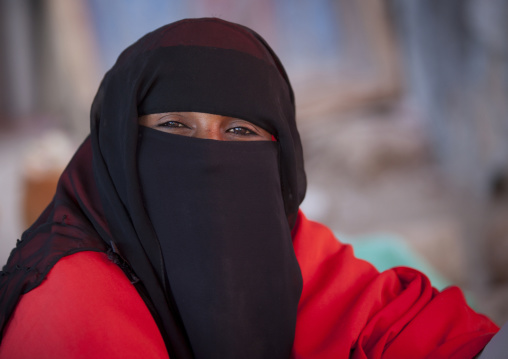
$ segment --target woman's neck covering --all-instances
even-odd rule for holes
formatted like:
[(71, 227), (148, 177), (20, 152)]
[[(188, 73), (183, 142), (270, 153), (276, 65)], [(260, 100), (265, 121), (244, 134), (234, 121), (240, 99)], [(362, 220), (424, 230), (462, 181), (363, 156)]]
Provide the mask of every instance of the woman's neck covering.
[[(92, 106), (91, 125), (91, 139), (94, 181), (90, 181), (90, 173), (85, 173), (86, 182), (76, 191), (68, 191), (68, 182), (59, 184), (56, 197), (68, 199), (50, 204), (51, 213), (47, 212), (23, 235), (23, 254), (35, 249), (30, 243), (32, 238), (57, 238), (62, 251), (49, 261), (42, 260), (40, 268), (49, 270), (59, 257), (81, 250), (79, 244), (73, 244), (65, 233), (55, 236), (51, 229), (42, 229), (71, 217), (79, 230), (71, 236), (78, 239), (85, 232), (102, 240), (87, 248), (104, 251), (103, 242), (112, 247), (130, 266), (140, 281), (136, 284), (158, 324), (171, 357), (180, 358), (190, 357), (199, 352), (193, 345), (201, 341), (186, 332), (188, 315), (179, 311), (185, 301), (173, 294), (171, 279), (171, 251), (158, 236), (174, 235), (160, 221), (153, 219), (157, 211), (152, 204), (149, 182), (138, 169), (137, 159), (142, 157), (142, 148), (148, 143), (146, 134), (155, 131), (146, 129), (141, 131), (138, 125), (138, 116), (157, 112), (186, 111), (203, 112), (241, 118), (260, 126), (276, 136), (278, 149), (267, 157), (268, 166), (279, 173), (280, 189), (279, 216), (285, 224), (268, 225), (280, 239), (280, 243), (273, 246), (266, 240), (269, 250), (275, 249), (275, 257), (267, 253), (268, 258), (277, 258), (278, 252), (287, 264), (286, 273), (276, 273), (276, 279), (269, 281), (279, 304), (286, 301), (290, 308), (281, 317), (293, 312), (294, 318), (284, 319), (281, 329), (296, 319), (296, 309), (301, 283), (300, 275), (294, 266), (294, 254), (287, 241), (306, 188), (300, 139), (296, 128), (293, 93), (285, 72), (279, 60), (261, 37), (247, 28), (217, 19), (192, 19), (173, 23), (148, 34), (123, 52), (114, 66), (105, 76)], [(73, 168), (90, 169), (90, 158), (87, 154), (90, 144), (87, 140), (75, 157)], [(5, 273), (34, 261), (20, 260), (19, 249), (12, 253)], [(36, 258), (46, 257), (45, 252), (57, 253), (53, 246), (46, 246), (43, 250), (35, 250)], [(284, 337), (284, 347), (291, 340), (294, 333)], [(10, 310), (5, 310), (5, 320), (13, 307), (10, 299)], [(33, 281), (34, 277), (24, 276), (24, 282)], [(19, 294), (32, 289), (25, 285)], [(58, 218), (57, 213), (65, 213), (66, 217)], [(69, 178), (68, 169), (61, 178)], [(268, 187), (273, 189), (273, 176)], [(283, 290), (276, 290), (278, 281)], [(155, 134), (167, 137), (175, 137), (167, 134)], [(196, 242), (196, 250), (203, 248)], [(272, 261), (269, 268), (276, 268)], [(100, 204), (94, 203), (99, 196)], [(287, 353), (286, 348), (278, 353)], [(185, 139), (195, 143), (196, 139)]]

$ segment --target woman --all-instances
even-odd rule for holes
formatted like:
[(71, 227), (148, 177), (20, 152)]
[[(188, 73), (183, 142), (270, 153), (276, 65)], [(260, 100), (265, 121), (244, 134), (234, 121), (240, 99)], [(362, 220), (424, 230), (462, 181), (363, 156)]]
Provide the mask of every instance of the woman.
[(471, 311), (457, 287), (438, 293), (421, 273), (403, 267), (379, 274), (370, 264), (354, 258), (350, 247), (339, 243), (325, 226), (307, 220), (298, 209), (306, 189), (301, 145), (295, 121), (293, 92), (283, 66), (264, 40), (250, 29), (218, 19), (191, 19), (173, 23), (150, 33), (125, 50), (103, 80), (92, 107), (91, 133), (62, 175), (53, 201), (32, 227), (26, 231), (10, 257), (2, 275), (0, 304), (3, 339), (0, 349), (0, 357), (58, 357), (251, 358), (424, 357), (472, 357), (478, 354), (498, 329), (488, 318)]

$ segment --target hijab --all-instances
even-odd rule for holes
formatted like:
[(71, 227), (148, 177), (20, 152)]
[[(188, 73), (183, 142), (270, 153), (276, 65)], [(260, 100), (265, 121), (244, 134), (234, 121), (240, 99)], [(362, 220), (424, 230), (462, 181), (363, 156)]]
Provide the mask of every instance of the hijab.
[[(290, 232), (306, 188), (301, 145), (295, 122), (294, 96), (287, 76), (278, 58), (261, 37), (243, 26), (212, 18), (182, 20), (149, 33), (123, 52), (111, 70), (105, 75), (92, 106), (90, 136), (80, 148), (61, 177), (54, 200), (32, 227), (26, 231), (2, 272), (0, 305), (2, 329), (21, 295), (37, 286), (59, 258), (81, 250), (109, 251), (132, 280), (158, 324), (171, 357), (288, 357), (293, 341), (297, 307), (302, 285), (301, 276), (291, 244)], [(171, 111), (201, 112), (241, 118), (261, 127), (273, 134), (278, 142), (241, 143), (185, 138), (138, 126), (138, 116)]]

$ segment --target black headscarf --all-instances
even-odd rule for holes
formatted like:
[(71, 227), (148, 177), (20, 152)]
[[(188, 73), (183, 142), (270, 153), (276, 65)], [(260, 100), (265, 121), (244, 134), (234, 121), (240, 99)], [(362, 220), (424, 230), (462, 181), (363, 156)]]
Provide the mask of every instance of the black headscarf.
[[(300, 139), (296, 128), (293, 93), (286, 74), (279, 60), (263, 39), (250, 29), (218, 19), (191, 19), (173, 23), (148, 34), (123, 52), (114, 66), (105, 76), (92, 106), (91, 133), (63, 174), (54, 200), (40, 218), (23, 236), (21, 242), (13, 252), (2, 274), (0, 305), (2, 330), (20, 295), (38, 285), (57, 260), (63, 256), (82, 250), (107, 251), (111, 246), (118, 261), (133, 280), (160, 328), (170, 356), (178, 358), (197, 356), (233, 357), (243, 349), (254, 356), (284, 357), (288, 355), (293, 339), (297, 305), (301, 289), (301, 278), (291, 245), (289, 232), (293, 225), (306, 188)], [(187, 111), (211, 113), (245, 119), (267, 130), (276, 137), (278, 143), (217, 143), (213, 141), (182, 138), (138, 126), (139, 115), (171, 111)], [(227, 185), (246, 183), (249, 190), (243, 201), (245, 208), (227, 201), (215, 209), (214, 204), (229, 193), (222, 179), (233, 174), (235, 179)], [(217, 225), (217, 216), (206, 217), (206, 213), (229, 213), (223, 224), (242, 222), (232, 233), (221, 235), (223, 227), (209, 233), (208, 229)], [(154, 190), (161, 186), (161, 179), (186, 182), (187, 192), (167, 190), (159, 200)], [(235, 324), (232, 316), (243, 312), (232, 291), (242, 292), (244, 285), (247, 311), (256, 304), (260, 307), (248, 313), (245, 323), (240, 317)], [(197, 188), (213, 188), (203, 195), (215, 199), (210, 208), (199, 207), (201, 196), (188, 197), (185, 193), (195, 194)], [(200, 209), (188, 217), (178, 217), (180, 211), (170, 212), (183, 202)], [(155, 153), (174, 154), (179, 148), (188, 149), (162, 166)], [(188, 257), (196, 254), (195, 263), (213, 259), (202, 268), (186, 268)], [(180, 224), (187, 219), (199, 218), (202, 224), (190, 231)], [(233, 267), (228, 271), (220, 259), (229, 251)], [(209, 338), (199, 329), (208, 324), (218, 334)], [(216, 241), (225, 238), (222, 245), (203, 247), (206, 238)], [(224, 153), (229, 153), (227, 164), (219, 169), (206, 167), (214, 163), (223, 164)], [(197, 282), (188, 297), (185, 288), (186, 279)], [(166, 223), (161, 213), (171, 213), (178, 221)], [(211, 172), (218, 172), (205, 182), (194, 181)], [(236, 198), (244, 193), (242, 186), (231, 189)], [(238, 272), (224, 284), (224, 274)], [(186, 167), (187, 162), (206, 157), (192, 166)], [(206, 309), (198, 305), (218, 301)], [(224, 343), (218, 342), (221, 338), (220, 330), (224, 330)], [(223, 314), (213, 318), (213, 309)], [(220, 349), (214, 353), (209, 349), (215, 345)], [(224, 348), (228, 341), (234, 349)], [(219, 186), (208, 186), (215, 180)], [(269, 330), (269, 317), (274, 330)], [(214, 298), (213, 288), (219, 288)], [(167, 197), (177, 194), (170, 202)]]

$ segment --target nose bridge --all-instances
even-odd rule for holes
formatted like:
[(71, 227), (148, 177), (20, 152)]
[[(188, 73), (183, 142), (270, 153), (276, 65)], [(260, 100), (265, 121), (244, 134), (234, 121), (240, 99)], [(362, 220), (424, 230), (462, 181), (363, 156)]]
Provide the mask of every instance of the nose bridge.
[(196, 129), (194, 137), (204, 139), (221, 140), (221, 141), (225, 140), (224, 134), (221, 130), (221, 125), (220, 121), (215, 117), (218, 117), (213, 115), (207, 114), (201, 114), (196, 124)]

